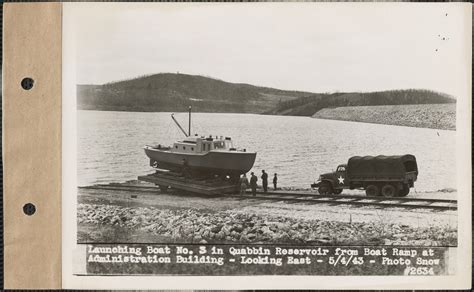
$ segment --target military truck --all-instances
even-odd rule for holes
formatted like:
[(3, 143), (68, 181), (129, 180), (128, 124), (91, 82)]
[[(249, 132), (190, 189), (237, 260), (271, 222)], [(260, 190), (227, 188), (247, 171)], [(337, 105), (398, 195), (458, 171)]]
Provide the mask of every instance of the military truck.
[(342, 193), (343, 189), (360, 189), (365, 190), (367, 196), (403, 197), (408, 195), (411, 187), (413, 187), (418, 175), (418, 169), (416, 159), (414, 155), (407, 154), (399, 156), (359, 156), (351, 157), (346, 164), (342, 164), (338, 166), (335, 172), (327, 173), (321, 175), (316, 183), (310, 185), (314, 188), (318, 188), (319, 194), (338, 194)]

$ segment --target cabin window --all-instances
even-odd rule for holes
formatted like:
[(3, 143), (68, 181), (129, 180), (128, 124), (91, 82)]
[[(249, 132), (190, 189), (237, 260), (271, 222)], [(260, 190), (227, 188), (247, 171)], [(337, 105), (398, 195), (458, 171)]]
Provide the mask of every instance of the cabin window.
[(175, 146), (176, 149), (178, 149), (178, 146)]
[(183, 146), (183, 150), (186, 150), (186, 148), (187, 147)]
[(345, 167), (343, 166), (339, 166), (341, 167), (338, 167), (337, 171), (341, 172), (345, 171)]
[(194, 151), (194, 149), (195, 148), (191, 147), (191, 151)]
[(226, 140), (225, 142), (225, 146), (228, 148), (234, 148), (233, 145), (232, 141), (230, 140)]

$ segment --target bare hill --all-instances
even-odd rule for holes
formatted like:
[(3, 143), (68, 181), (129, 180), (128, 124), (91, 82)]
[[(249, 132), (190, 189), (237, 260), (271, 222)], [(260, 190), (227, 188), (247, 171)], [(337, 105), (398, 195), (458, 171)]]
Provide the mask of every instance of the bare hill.
[(178, 111), (186, 109), (188, 105), (192, 105), (195, 111), (206, 112), (229, 112), (260, 113), (271, 110), (281, 102), (287, 101), (311, 94), (306, 92), (282, 90), (245, 84), (231, 83), (207, 77), (183, 74), (162, 73), (128, 80), (99, 85), (77, 85), (77, 103), (79, 109), (111, 110), (120, 111)]
[(345, 93), (314, 93), (299, 91), (284, 90), (239, 83), (231, 83), (213, 78), (195, 75), (168, 73), (162, 73), (99, 85), (77, 85), (77, 103), (79, 109), (123, 111), (149, 111), (153, 112), (172, 111), (181, 111), (191, 105), (196, 112), (219, 112), (260, 113), (280, 115), (312, 116), (322, 109), (327, 108), (354, 106), (455, 103), (455, 99), (445, 94), (426, 90), (419, 90), (415, 89), (360, 93), (349, 92)]

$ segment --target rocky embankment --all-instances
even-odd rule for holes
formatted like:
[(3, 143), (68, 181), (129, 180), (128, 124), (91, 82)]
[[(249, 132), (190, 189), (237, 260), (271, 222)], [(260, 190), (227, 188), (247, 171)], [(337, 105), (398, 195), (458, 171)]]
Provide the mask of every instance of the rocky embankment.
[(314, 118), (340, 120), (392, 125), (416, 127), (429, 128), (447, 130), (456, 130), (456, 103), (449, 103), (447, 104), (430, 104), (408, 105), (367, 106), (353, 106), (347, 107), (325, 108), (315, 113), (312, 117)]
[(181, 209), (174, 210), (143, 207), (126, 207), (114, 205), (78, 204), (78, 224), (117, 226), (116, 227), (142, 231), (165, 236), (171, 242), (182, 242), (207, 243), (212, 242), (261, 243), (284, 243), (330, 245), (352, 245), (356, 244), (367, 245), (383, 244), (388, 245), (427, 245), (431, 246), (444, 245), (457, 245), (457, 233), (454, 228), (444, 227), (434, 227), (414, 228), (407, 225), (402, 225), (383, 223), (360, 223), (338, 222), (317, 220), (305, 221), (275, 216), (262, 216), (237, 212), (230, 210), (212, 213), (189, 209), (185, 210)]

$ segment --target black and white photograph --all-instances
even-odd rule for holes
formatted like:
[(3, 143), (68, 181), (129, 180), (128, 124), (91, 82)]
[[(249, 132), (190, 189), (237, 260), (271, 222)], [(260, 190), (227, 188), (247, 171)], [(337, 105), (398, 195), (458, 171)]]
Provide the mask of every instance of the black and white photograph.
[[(64, 240), (74, 251), (64, 259), (66, 275), (82, 278), (65, 281), (75, 287), (92, 276), (129, 276), (152, 283), (155, 276), (245, 276), (253, 282), (257, 276), (400, 276), (399, 283), (430, 275), (425, 288), (446, 276), (462, 275), (459, 246), (470, 245), (468, 224), (459, 213), (470, 205), (470, 151), (462, 141), (470, 139), (470, 105), (471, 7), (462, 4), (344, 3), (65, 3), (63, 14), (63, 129), (69, 136), (63, 137), (64, 153), (75, 158), (63, 167), (68, 193)], [(345, 284), (333, 277), (330, 287), (343, 289)], [(259, 287), (277, 288), (271, 280)], [(110, 288), (120, 282), (109, 278)], [(314, 282), (309, 287), (320, 287)]]

